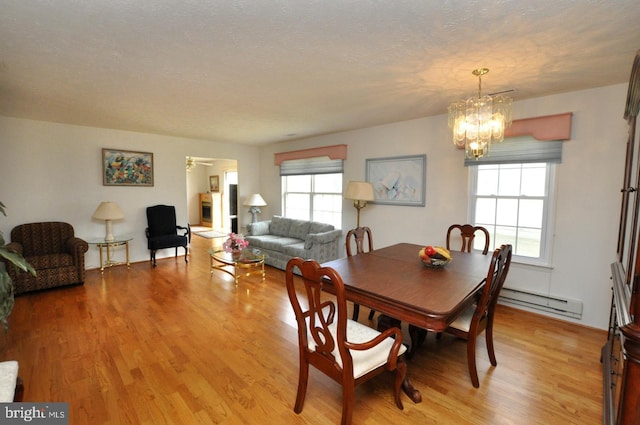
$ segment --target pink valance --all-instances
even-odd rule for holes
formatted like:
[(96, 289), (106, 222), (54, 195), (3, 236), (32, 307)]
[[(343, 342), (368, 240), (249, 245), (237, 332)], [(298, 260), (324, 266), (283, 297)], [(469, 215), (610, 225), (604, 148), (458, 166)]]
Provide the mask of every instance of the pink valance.
[(505, 137), (514, 137), (528, 135), (538, 140), (544, 141), (557, 140), (570, 140), (571, 134), (572, 112), (515, 120), (513, 120), (511, 126), (505, 130)]
[(336, 145), (314, 148), (292, 151), (277, 153), (274, 154), (274, 159), (275, 165), (279, 166), (284, 161), (320, 157), (328, 157), (331, 159), (347, 159), (347, 145), (343, 144)]

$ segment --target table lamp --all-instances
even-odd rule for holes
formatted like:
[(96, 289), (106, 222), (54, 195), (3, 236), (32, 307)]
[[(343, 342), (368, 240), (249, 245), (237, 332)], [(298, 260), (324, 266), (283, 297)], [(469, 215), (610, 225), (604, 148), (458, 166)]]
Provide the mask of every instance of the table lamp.
[(257, 214), (261, 212), (259, 207), (268, 205), (266, 203), (260, 194), (251, 194), (245, 201), (243, 205), (252, 207), (248, 210), (252, 215), (252, 223), (257, 222)]
[(105, 220), (106, 228), (105, 241), (110, 242), (115, 240), (112, 230), (112, 220), (124, 219), (124, 214), (118, 205), (114, 202), (108, 201), (104, 201), (106, 202), (101, 202), (93, 214), (92, 218), (100, 220)]
[(366, 206), (367, 201), (374, 201), (375, 199), (373, 186), (370, 182), (356, 181), (349, 181), (349, 182), (344, 194), (344, 198), (347, 199), (354, 200), (354, 206), (357, 210), (357, 228), (360, 228), (360, 210)]

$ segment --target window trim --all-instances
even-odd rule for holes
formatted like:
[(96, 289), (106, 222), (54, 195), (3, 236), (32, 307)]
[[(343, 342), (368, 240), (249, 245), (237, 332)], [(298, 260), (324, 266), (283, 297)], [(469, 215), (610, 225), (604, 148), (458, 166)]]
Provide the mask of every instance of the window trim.
[[(542, 223), (541, 256), (537, 258), (519, 256), (514, 253), (512, 259), (514, 263), (524, 264), (534, 266), (548, 268), (552, 268), (553, 246), (555, 231), (555, 212), (557, 196), (556, 175), (557, 172), (555, 163), (545, 162), (547, 169), (546, 200), (548, 204), (544, 207)], [(467, 215), (469, 223), (475, 223), (475, 208), (477, 195), (475, 193), (475, 189), (477, 184), (478, 170), (478, 165), (473, 165), (468, 167), (468, 208)], [(517, 199), (526, 199), (527, 197), (518, 196)]]

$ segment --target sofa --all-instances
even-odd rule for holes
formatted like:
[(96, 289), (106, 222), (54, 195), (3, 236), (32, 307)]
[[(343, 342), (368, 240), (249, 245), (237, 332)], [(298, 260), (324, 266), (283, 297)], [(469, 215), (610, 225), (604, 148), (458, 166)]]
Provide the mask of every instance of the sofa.
[(12, 280), (16, 294), (67, 285), (82, 284), (85, 279), (85, 264), (84, 255), (88, 248), (87, 242), (74, 236), (74, 229), (70, 224), (62, 222), (41, 222), (18, 225), (11, 230), (11, 241), (6, 248), (22, 255), (36, 271), (36, 276), (19, 270), (7, 261), (5, 267)]
[(284, 270), (289, 260), (294, 257), (300, 257), (306, 259), (313, 259), (321, 263), (339, 258), (342, 238), (342, 231), (329, 224), (312, 221), (293, 219), (274, 215), (271, 220), (259, 221), (248, 225), (248, 234), (244, 237), (249, 243), (249, 248), (260, 249), (265, 256), (265, 264)]

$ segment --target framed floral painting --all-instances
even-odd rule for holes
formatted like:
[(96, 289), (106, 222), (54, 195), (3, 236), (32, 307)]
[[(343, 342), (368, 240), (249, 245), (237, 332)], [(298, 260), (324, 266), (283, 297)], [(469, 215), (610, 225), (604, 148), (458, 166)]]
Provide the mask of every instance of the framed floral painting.
[(108, 186), (154, 186), (153, 163), (153, 153), (131, 151), (112, 149), (102, 149), (103, 185)]

